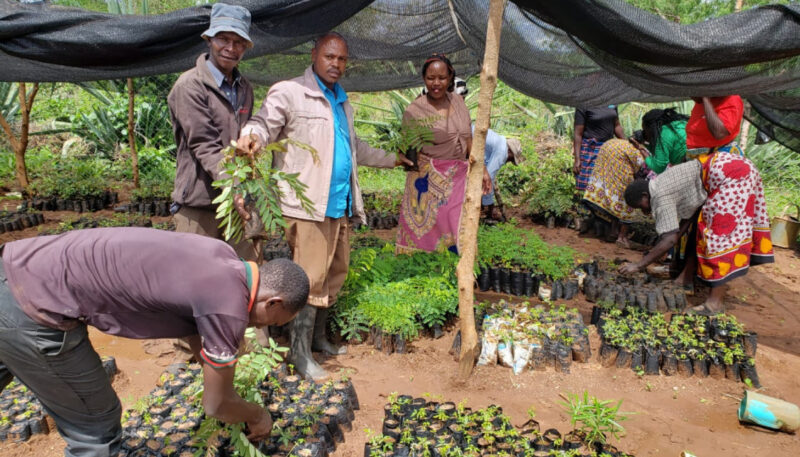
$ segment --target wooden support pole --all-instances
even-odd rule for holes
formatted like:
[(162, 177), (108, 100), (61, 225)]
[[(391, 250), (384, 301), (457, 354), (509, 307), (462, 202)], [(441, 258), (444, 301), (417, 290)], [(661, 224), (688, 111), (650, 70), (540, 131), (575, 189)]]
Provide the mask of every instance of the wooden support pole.
[[(743, 117), (741, 125), (739, 140), (739, 145), (742, 153), (746, 153), (748, 145), (748, 138), (749, 134), (750, 124), (747, 119)], [(736, 0), (734, 8), (734, 12), (740, 12), (743, 6), (743, 0)], [(748, 106), (745, 106), (745, 114), (748, 114)]]
[(471, 375), (477, 355), (478, 345), (473, 306), (474, 296), (474, 267), (477, 250), (477, 237), (484, 168), (484, 153), (486, 138), (490, 120), (492, 100), (497, 81), (500, 40), (505, 0), (490, 0), (487, 31), (483, 64), (480, 76), (480, 89), (478, 109), (470, 157), (470, 164), (465, 199), (462, 210), (462, 224), (459, 238), (460, 250), (460, 258), (457, 267), (457, 273), (459, 296), (459, 312), (461, 335), (461, 348), (459, 364), (459, 376), (463, 381)]
[(134, 108), (135, 96), (133, 80), (132, 78), (127, 78), (128, 100), (128, 138), (132, 162), (132, 168), (134, 187), (138, 189), (139, 187), (139, 178), (138, 155), (136, 147), (135, 128), (135, 112)]

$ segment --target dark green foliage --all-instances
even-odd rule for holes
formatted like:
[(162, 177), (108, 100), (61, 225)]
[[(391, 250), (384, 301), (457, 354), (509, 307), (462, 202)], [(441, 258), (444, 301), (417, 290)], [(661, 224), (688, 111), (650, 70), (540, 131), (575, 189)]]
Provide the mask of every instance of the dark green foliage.
[(297, 180), (299, 173), (287, 173), (272, 168), (271, 161), (272, 153), (286, 150), (287, 144), (292, 144), (306, 150), (312, 155), (315, 165), (319, 162), (316, 151), (309, 146), (288, 138), (264, 146), (255, 159), (236, 155), (235, 144), (226, 147), (222, 152), (224, 156), (222, 163), (223, 177), (213, 182), (211, 186), (220, 189), (220, 194), (212, 203), (217, 204), (216, 218), (220, 220), (220, 227), (224, 229), (223, 235), (226, 240), (239, 241), (244, 234), (244, 223), (234, 204), (234, 198), (239, 195), (246, 199), (250, 199), (262, 222), (267, 233), (273, 233), (279, 227), (286, 227), (280, 208), (280, 200), (284, 194), (277, 184), (283, 181), (299, 199), (302, 207), (309, 214), (313, 214), (313, 203), (304, 195), (308, 185)]
[(388, 334), (398, 334), (407, 339), (415, 338), (420, 330), (442, 324), (457, 311), (458, 296), (455, 277), (456, 256), (449, 253), (432, 253), (420, 252), (409, 255), (395, 255), (393, 243), (385, 243), (382, 248), (363, 247), (355, 250), (351, 255), (351, 263), (347, 278), (335, 309), (334, 321), (345, 339), (360, 342), (362, 334), (371, 327), (376, 327)]
[(135, 198), (145, 199), (150, 198), (168, 198), (173, 190), (176, 167), (175, 159), (168, 149), (161, 149), (153, 147), (145, 147), (138, 150), (140, 178), (140, 185), (139, 189), (135, 189), (132, 196)]
[(110, 176), (109, 163), (100, 157), (65, 157), (52, 160), (48, 162), (43, 162), (32, 180), (29, 191), (34, 195), (45, 197), (56, 196), (64, 199), (68, 199), (100, 196), (109, 186), (108, 181)]
[(601, 331), (601, 336), (605, 344), (636, 351), (640, 347), (663, 348), (673, 353), (680, 358), (688, 357), (703, 360), (717, 360), (728, 365), (735, 362), (742, 363), (748, 360), (744, 350), (741, 338), (744, 334), (744, 328), (733, 315), (721, 314), (710, 317), (689, 314), (685, 315), (674, 315), (668, 324), (662, 314), (649, 314), (635, 310), (626, 310), (625, 315), (619, 309), (611, 309), (606, 312)]
[(534, 273), (541, 273), (553, 279), (559, 279), (567, 276), (575, 263), (574, 250), (564, 246), (554, 246), (545, 242), (533, 231), (520, 228), (511, 222), (492, 226), (480, 225), (478, 235), (478, 258), (475, 267), (517, 267), (530, 270)]

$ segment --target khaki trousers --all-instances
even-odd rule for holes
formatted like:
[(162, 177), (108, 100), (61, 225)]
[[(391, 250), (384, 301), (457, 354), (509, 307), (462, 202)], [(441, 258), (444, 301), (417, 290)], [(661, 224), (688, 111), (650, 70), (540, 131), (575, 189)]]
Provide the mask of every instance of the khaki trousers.
[[(192, 233), (223, 240), (222, 231), (218, 226), (219, 222), (215, 217), (215, 210), (204, 208), (195, 208), (182, 206), (177, 213), (173, 215), (176, 228), (176, 232), (188, 233)], [(232, 246), (239, 257), (247, 261), (253, 261), (260, 264), (261, 262), (257, 251), (252, 240), (242, 240), (235, 242), (231, 240), (227, 243)]]
[(301, 267), (309, 277), (310, 287), (308, 302), (312, 306), (326, 308), (335, 303), (338, 293), (341, 289), (348, 271), (350, 254), (349, 233), (349, 224), (346, 216), (335, 219), (326, 217), (323, 221), (310, 221), (286, 217), (287, 226), (286, 231), (286, 237), (293, 254), (293, 261)]

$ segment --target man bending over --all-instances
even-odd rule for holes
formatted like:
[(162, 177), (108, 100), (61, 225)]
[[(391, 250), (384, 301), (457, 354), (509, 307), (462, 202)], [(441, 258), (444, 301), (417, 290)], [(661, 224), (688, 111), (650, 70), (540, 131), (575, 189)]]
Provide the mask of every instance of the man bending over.
[(0, 250), (0, 391), (16, 376), (38, 397), (47, 413), (54, 419), (66, 444), (66, 457), (102, 457), (118, 455), (121, 436), (121, 404), (87, 335), (87, 325), (106, 333), (131, 338), (186, 338), (203, 368), (204, 391), (203, 404), (206, 414), (228, 423), (246, 422), (252, 440), (268, 437), (272, 426), (270, 416), (264, 409), (237, 396), (233, 384), (237, 354), (247, 326), (283, 325), (291, 320), (307, 301), (309, 282), (301, 267), (284, 258), (261, 266), (240, 260), (231, 246), (219, 240), (198, 235), (141, 228), (100, 228), (74, 231), (55, 236), (36, 237), (7, 243)]

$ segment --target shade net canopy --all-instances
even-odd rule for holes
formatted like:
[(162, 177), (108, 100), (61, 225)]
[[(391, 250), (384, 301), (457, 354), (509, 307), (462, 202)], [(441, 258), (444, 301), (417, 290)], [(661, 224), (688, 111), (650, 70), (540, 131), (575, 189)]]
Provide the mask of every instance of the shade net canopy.
[[(750, 118), (757, 127), (798, 152), (800, 147), (800, 3), (765, 6), (689, 25), (677, 24), (618, 0), (515, 0), (506, 6), (501, 40), (499, 78), (521, 92), (544, 101), (573, 106), (593, 106), (632, 101), (662, 102), (697, 96), (739, 94), (752, 103)], [(460, 76), (471, 76), (481, 69), (489, 0), (227, 0), (250, 9), (253, 21), (250, 34), (255, 44), (240, 67), (253, 83), (267, 84), (299, 75), (310, 62), (311, 39), (331, 29), (339, 32), (349, 41), (350, 61), (342, 84), (348, 91), (376, 91), (421, 85), (420, 64), (433, 52), (446, 53)], [(207, 47), (200, 35), (207, 28), (210, 6), (188, 8), (157, 16), (118, 16), (48, 4), (32, 5), (0, 0), (0, 81), (88, 81), (173, 73), (187, 70)]]

